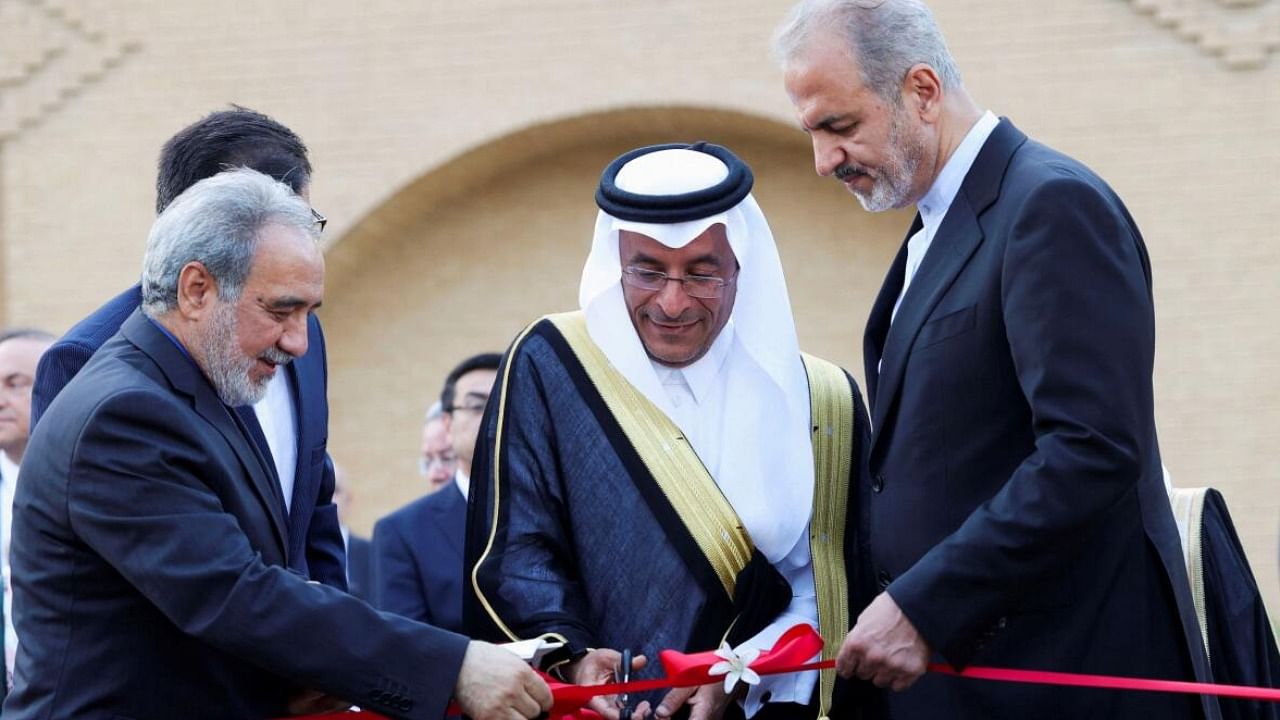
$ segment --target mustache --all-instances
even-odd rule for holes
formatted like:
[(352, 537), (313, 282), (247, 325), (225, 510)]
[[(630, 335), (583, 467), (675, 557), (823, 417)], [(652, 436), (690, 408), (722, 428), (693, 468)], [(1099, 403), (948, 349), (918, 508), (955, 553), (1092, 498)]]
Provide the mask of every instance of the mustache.
[(645, 317), (652, 321), (667, 324), (685, 324), (700, 319), (702, 314), (692, 309), (682, 312), (678, 317), (670, 317), (660, 310), (656, 308), (646, 308), (642, 312)]
[(863, 175), (870, 176), (871, 172), (866, 168), (853, 164), (843, 164), (836, 169), (833, 174), (839, 180), (843, 181), (848, 179), (857, 175)]
[(283, 366), (288, 364), (296, 358), (292, 355), (274, 346), (267, 349), (259, 355), (259, 358), (267, 361), (275, 365)]

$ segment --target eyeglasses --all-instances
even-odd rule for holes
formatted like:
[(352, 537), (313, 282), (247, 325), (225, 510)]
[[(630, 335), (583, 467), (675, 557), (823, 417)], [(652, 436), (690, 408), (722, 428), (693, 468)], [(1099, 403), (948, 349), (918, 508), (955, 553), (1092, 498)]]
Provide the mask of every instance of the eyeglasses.
[(684, 292), (691, 297), (703, 299), (714, 299), (722, 296), (725, 287), (735, 281), (738, 272), (728, 278), (698, 275), (686, 275), (682, 277), (675, 277), (663, 272), (633, 266), (629, 266), (622, 270), (625, 283), (635, 288), (648, 291), (659, 291), (665, 288), (668, 281), (675, 281), (681, 283)]
[(448, 412), (455, 413), (460, 411), (464, 411), (480, 413), (484, 411), (487, 404), (487, 400), (474, 403), (470, 403), (459, 405), (455, 405), (445, 410)]
[(320, 213), (315, 208), (311, 208), (310, 210), (315, 223), (319, 226), (317, 231), (323, 232), (327, 223), (327, 217)]
[(457, 458), (452, 452), (434, 456), (425, 456), (420, 457), (418, 462), (420, 475), (424, 476), (428, 476), (432, 468), (438, 466), (450, 471), (456, 469)]

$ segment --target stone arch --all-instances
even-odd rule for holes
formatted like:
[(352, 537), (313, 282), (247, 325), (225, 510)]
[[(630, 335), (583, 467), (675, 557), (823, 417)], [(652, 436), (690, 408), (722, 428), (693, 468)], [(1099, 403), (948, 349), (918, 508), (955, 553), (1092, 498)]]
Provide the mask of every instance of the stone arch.
[(860, 341), (867, 311), (911, 218), (905, 213), (869, 215), (837, 183), (814, 176), (807, 138), (793, 126), (739, 112), (683, 107), (623, 109), (575, 117), (527, 128), (473, 149), (407, 184), (330, 246), (324, 321), (329, 355), (330, 449), (357, 481), (365, 498), (355, 513), (354, 526), (367, 529), (372, 520), (425, 491), (415, 470), (421, 418), (448, 370), (465, 356), (489, 350), (502, 351), (522, 327), (543, 313), (576, 308), (577, 285), (596, 216), (593, 195), (600, 172), (610, 159), (630, 148), (652, 143), (704, 139), (730, 146), (756, 170), (755, 193), (774, 230), (786, 268), (802, 344), (810, 351), (835, 360), (861, 377)]

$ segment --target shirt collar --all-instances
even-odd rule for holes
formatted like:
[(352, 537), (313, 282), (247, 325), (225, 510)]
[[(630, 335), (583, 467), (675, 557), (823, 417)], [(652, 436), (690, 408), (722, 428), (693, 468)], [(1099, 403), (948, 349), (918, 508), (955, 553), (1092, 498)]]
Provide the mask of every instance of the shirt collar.
[(12, 460), (5, 452), (0, 451), (0, 479), (5, 483), (10, 483), (17, 477), (19, 470), (19, 465)]
[(469, 493), (470, 480), (468, 475), (464, 473), (460, 469), (455, 471), (455, 482), (464, 499), (468, 499)]
[(948, 160), (927, 193), (917, 204), (927, 234), (931, 237), (941, 223), (960, 188), (969, 170), (987, 139), (999, 123), (999, 119), (990, 111), (986, 111), (974, 124)]
[(724, 364), (733, 345), (734, 326), (731, 319), (721, 331), (705, 354), (693, 363), (682, 368), (675, 368), (653, 361), (653, 365), (660, 382), (664, 385), (679, 383), (681, 379), (689, 389), (696, 403), (701, 404), (710, 394), (715, 384), (720, 381)]

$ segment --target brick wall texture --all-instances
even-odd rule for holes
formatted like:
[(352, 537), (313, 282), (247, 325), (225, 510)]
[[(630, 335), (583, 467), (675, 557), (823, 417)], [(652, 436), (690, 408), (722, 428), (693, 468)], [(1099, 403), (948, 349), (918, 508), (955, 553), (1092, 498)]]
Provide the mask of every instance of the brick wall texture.
[[(539, 314), (572, 307), (594, 217), (593, 186), (605, 162), (623, 149), (650, 142), (707, 139), (730, 145), (755, 166), (758, 196), (779, 240), (803, 344), (861, 374), (860, 339), (865, 316), (911, 214), (868, 215), (833, 182), (818, 179), (768, 51), (768, 38), (789, 4), (781, 0), (573, 0), (440, 2), (303, 0), (153, 3), (145, 0), (0, 0), (0, 322), (62, 330), (136, 279), (153, 206), (154, 163), (159, 146), (178, 128), (231, 101), (270, 113), (305, 137), (316, 169), (312, 203), (328, 216), (325, 321), (330, 363), (331, 453), (346, 467), (356, 494), (352, 524), (358, 531), (423, 491), (415, 466), (420, 418), (448, 368), (471, 352), (503, 349), (520, 328)], [(1157, 413), (1164, 457), (1177, 485), (1214, 485), (1225, 493), (1273, 616), (1280, 613), (1277, 537), (1280, 520), (1280, 473), (1271, 454), (1280, 444), (1280, 14), (1280, 0), (935, 0), (935, 11), (975, 98), (1032, 135), (1092, 165), (1122, 194), (1146, 236), (1154, 264), (1158, 322)]]

